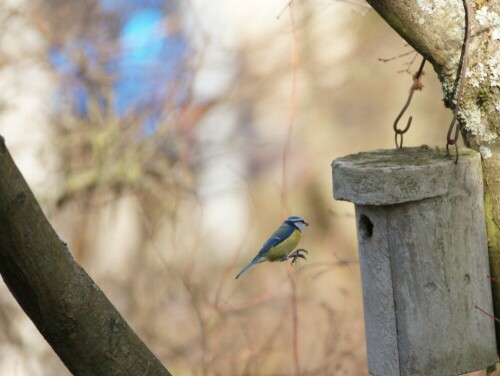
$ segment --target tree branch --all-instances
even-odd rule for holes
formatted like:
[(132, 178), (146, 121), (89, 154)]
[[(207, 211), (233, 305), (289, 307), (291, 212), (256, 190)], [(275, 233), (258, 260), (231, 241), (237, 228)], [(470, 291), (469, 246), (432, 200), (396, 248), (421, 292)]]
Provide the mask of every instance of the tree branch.
[(416, 50), (430, 61), (439, 74), (442, 68), (451, 74), (456, 73), (457, 64), (463, 40), (464, 10), (461, 0), (451, 0), (445, 1), (440, 5), (429, 2), (410, 0), (366, 0), (383, 18), (386, 22)]
[(171, 375), (134, 332), (98, 287), (80, 266), (75, 262), (65, 245), (59, 238), (47, 220), (21, 174), (15, 165), (5, 145), (4, 140), (0, 136), (0, 272), (6, 284), (20, 305), (67, 367), (74, 375)]

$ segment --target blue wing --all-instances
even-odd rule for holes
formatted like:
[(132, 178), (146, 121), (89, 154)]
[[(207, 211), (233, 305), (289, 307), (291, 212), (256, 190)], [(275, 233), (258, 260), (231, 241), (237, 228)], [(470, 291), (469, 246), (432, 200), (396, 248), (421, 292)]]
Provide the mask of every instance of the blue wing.
[(291, 226), (286, 224), (282, 224), (271, 236), (264, 244), (258, 254), (256, 258), (265, 256), (265, 255), (269, 249), (276, 246), (289, 237), (294, 232), (295, 228)]
[(266, 258), (266, 254), (270, 248), (275, 247), (290, 236), (291, 236), (295, 229), (291, 226), (286, 224), (282, 224), (271, 236), (264, 244), (260, 250), (255, 258), (236, 276), (236, 280), (247, 270), (252, 266), (257, 263), (262, 261)]

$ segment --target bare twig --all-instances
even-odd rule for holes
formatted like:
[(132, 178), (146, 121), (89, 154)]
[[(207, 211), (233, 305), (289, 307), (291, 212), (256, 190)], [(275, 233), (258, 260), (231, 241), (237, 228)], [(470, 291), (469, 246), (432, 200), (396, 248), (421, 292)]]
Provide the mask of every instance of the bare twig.
[(487, 312), (481, 308), (475, 305), (476, 310), (477, 309), (492, 319), (497, 322), (500, 322), (500, 319)]
[(290, 0), (283, 8), (277, 16), (276, 19), (280, 19), (283, 14), (287, 9), (287, 8), (291, 8), (291, 6), (293, 2), (293, 0)]
[(299, 60), (295, 22), (293, 12), (293, 8), (289, 7), (291, 31), (291, 40), (292, 44), (291, 49), (291, 89), (289, 105), (288, 122), (288, 126), (287, 133), (283, 150), (282, 186), (281, 189), (281, 213), (282, 217), (286, 217), (287, 209), (287, 201), (288, 194), (287, 190), (288, 176), (288, 161), (290, 149), (293, 124), (295, 118), (296, 100), (296, 90), (299, 64)]
[[(281, 194), (281, 211), (282, 217), (286, 217), (288, 205), (288, 194), (287, 190), (288, 174), (288, 161), (290, 149), (293, 124), (295, 118), (296, 100), (296, 93), (299, 59), (296, 32), (296, 28), (292, 4), (291, 0), (288, 5), (290, 19), (292, 48), (291, 49), (291, 89), (289, 106), (288, 127), (283, 153), (282, 187)], [(298, 330), (298, 307), (296, 285), (295, 280), (288, 265), (288, 275), (290, 283), (291, 291), (292, 327), (292, 334), (293, 338), (292, 343), (293, 358), (295, 371), (295, 376), (300, 376), (301, 372), (300, 363)]]
[(380, 58), (378, 59), (379, 61), (384, 63), (392, 61), (409, 55), (413, 53), (417, 54), (416, 51), (412, 50), (407, 52), (406, 52), (396, 56), (390, 57), (392, 58)]

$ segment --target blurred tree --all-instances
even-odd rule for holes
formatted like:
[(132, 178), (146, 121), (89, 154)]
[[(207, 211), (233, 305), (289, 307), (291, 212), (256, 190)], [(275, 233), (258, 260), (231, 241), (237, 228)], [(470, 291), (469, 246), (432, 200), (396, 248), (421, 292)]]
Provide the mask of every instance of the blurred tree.
[[(43, 36), (49, 60), (61, 85), (55, 99), (54, 132), (61, 163), (61, 186), (57, 200), (59, 208), (73, 200), (82, 204), (80, 223), (74, 230), (84, 239), (94, 200), (104, 201), (106, 197), (119, 198), (130, 192), (148, 210), (145, 216), (155, 212), (169, 215), (176, 211), (180, 195), (193, 195), (195, 182), (196, 126), (210, 107), (210, 103), (195, 104), (191, 99), (192, 69), (187, 60), (188, 46), (179, 26), (175, 1), (123, 1), (117, 6), (114, 2), (98, 1), (50, 1), (32, 4), (37, 10), (32, 19)], [(10, 218), (11, 211), (0, 216), (12, 226), (2, 227), (0, 272), (19, 303), (73, 374), (123, 374), (127, 364), (118, 353), (136, 352), (138, 357), (131, 361), (138, 366), (127, 370), (135, 374), (148, 374), (148, 367), (154, 371), (150, 374), (167, 374), (160, 363), (133, 332), (114, 308), (95, 285), (64, 250), (60, 242), (50, 238), (52, 233), (35, 202), (31, 201), (29, 210), (35, 210), (28, 217), (40, 223), (40, 227), (29, 224), (27, 218)], [(59, 314), (63, 314), (61, 290), (55, 291), (49, 287), (48, 275), (59, 286), (78, 285), (87, 291), (74, 294), (99, 311), (97, 319), (76, 302), (74, 308), (85, 315), (88, 320), (75, 313), (69, 313), (77, 327), (62, 329), (56, 321), (65, 326)], [(42, 231), (30, 239), (39, 243), (37, 255), (55, 258), (45, 268), (39, 259), (36, 263), (38, 272), (28, 271), (29, 265), (14, 265), (22, 261), (22, 246), (12, 246), (16, 241), (13, 233), (16, 226), (27, 229), (38, 228)], [(118, 351), (114, 354), (96, 344), (89, 345), (79, 334), (85, 332), (87, 337), (93, 337), (92, 330), (101, 331), (108, 323), (109, 334), (117, 338), (106, 342)], [(91, 237), (71, 248), (78, 260), (84, 251), (89, 253)], [(1, 195), (6, 201), (16, 189), (27, 193), (28, 187), (15, 184), (14, 173), (9, 179), (12, 191)], [(7, 178), (9, 169), (14, 168), (2, 143), (5, 166), (2, 170), (3, 177)], [(113, 359), (111, 363), (124, 363), (117, 367), (95, 357), (96, 352)], [(35, 303), (25, 300), (28, 289), (41, 300)], [(31, 276), (20, 282), (15, 271), (26, 268), (23, 273)], [(70, 280), (60, 279), (56, 270), (65, 270)], [(42, 287), (47, 294), (43, 299), (35, 289)], [(70, 331), (75, 343), (71, 346), (66, 337)], [(43, 317), (54, 317), (54, 322), (45, 322)], [(4, 202), (0, 206), (6, 210), (11, 207)], [(24, 241), (23, 246), (29, 247), (29, 241)], [(124, 347), (118, 344), (124, 338)]]
[[(445, 96), (445, 106), (452, 108), (456, 106), (458, 79), (457, 71), (464, 41), (465, 9), (465, 1), (469, 1), (470, 36), (469, 59), (464, 89), (458, 120), (465, 145), (480, 152), (482, 156), (485, 185), (485, 205), (489, 244), (489, 250), (491, 274), (496, 278), (500, 278), (500, 140), (499, 136), (500, 132), (500, 1), (451, 0), (447, 1), (416, 1), (368, 0), (375, 10), (406, 40), (420, 53), (431, 62), (441, 81)], [(492, 283), (495, 315), (500, 318), (500, 285)], [(500, 324), (496, 322), (497, 342), (500, 346)]]

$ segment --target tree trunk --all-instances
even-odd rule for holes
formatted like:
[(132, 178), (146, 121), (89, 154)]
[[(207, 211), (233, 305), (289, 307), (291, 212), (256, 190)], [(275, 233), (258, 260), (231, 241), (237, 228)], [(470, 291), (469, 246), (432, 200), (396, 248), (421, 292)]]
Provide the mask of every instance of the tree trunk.
[(74, 375), (171, 375), (132, 330), (98, 287), (78, 264), (74, 261), (65, 244), (60, 240), (42, 212), (32, 193), (14, 163), (5, 145), (4, 140), (0, 136), (0, 272), (6, 284), (20, 305), (67, 367)]
[[(469, 59), (463, 97), (458, 119), (465, 145), (480, 152), (482, 156), (483, 173), (485, 182), (485, 203), (491, 276), (500, 279), (500, 142), (498, 135), (500, 128), (500, 1), (468, 0), (470, 12), (470, 34)], [(454, 108), (456, 103), (457, 71), (464, 39), (465, 19), (464, 2), (460, 0), (433, 1), (429, 0), (366, 0), (374, 9), (411, 45), (431, 62), (442, 84), (447, 107)], [(492, 283), (495, 316), (500, 317), (500, 284)], [(445, 144), (448, 124), (443, 124), (443, 144)], [(496, 324), (497, 344), (500, 344), (500, 324)]]

